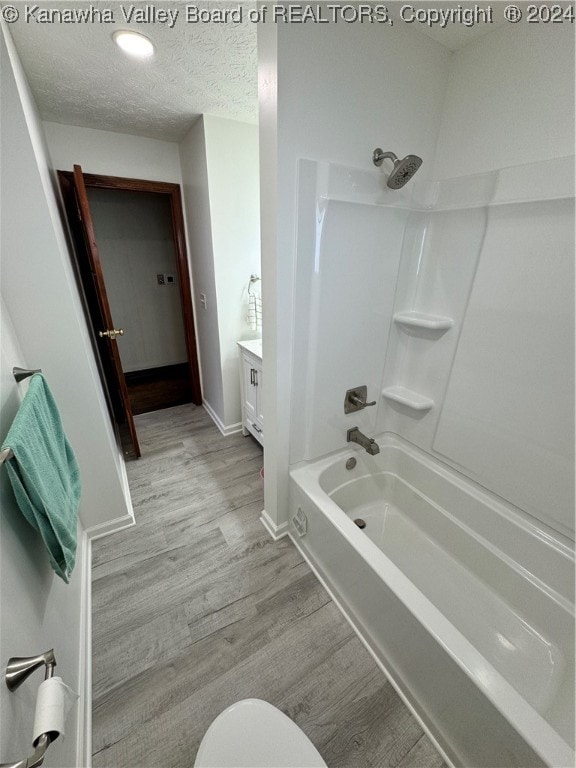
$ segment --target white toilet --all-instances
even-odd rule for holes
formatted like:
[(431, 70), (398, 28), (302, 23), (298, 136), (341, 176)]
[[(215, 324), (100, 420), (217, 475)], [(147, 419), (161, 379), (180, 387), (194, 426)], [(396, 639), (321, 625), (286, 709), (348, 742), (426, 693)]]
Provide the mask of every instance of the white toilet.
[(312, 743), (293, 721), (272, 705), (259, 699), (246, 699), (233, 704), (225, 710), (213, 721), (203, 738), (196, 757), (194, 768), (327, 768), (326, 764)]

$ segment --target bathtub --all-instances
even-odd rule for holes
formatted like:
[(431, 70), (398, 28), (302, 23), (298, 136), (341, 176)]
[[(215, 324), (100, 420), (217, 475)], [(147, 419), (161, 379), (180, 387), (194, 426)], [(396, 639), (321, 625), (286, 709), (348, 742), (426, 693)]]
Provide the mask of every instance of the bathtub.
[[(468, 768), (551, 766), (563, 768), (574, 765), (574, 555), (569, 543), (551, 535), (522, 513), (452, 470), (391, 434), (379, 437), (380, 454), (372, 456), (355, 446), (308, 464), (297, 465), (290, 473), (290, 535), (410, 709), (450, 763)], [(357, 465), (348, 470), (345, 463), (353, 456)], [(357, 518), (366, 522), (363, 530), (356, 525)]]

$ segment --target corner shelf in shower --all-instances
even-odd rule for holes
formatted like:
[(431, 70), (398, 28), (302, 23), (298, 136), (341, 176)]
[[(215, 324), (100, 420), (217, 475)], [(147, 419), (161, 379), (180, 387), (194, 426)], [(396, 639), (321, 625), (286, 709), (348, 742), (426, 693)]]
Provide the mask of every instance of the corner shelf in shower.
[(418, 312), (416, 311), (408, 311), (404, 312), (398, 312), (394, 314), (394, 322), (401, 325), (430, 330), (447, 330), (453, 326), (453, 319), (449, 317)]
[(418, 411), (426, 411), (431, 409), (435, 405), (433, 400), (418, 393), (401, 386), (397, 385), (386, 388), (382, 391), (382, 396), (386, 399), (399, 403), (412, 409)]

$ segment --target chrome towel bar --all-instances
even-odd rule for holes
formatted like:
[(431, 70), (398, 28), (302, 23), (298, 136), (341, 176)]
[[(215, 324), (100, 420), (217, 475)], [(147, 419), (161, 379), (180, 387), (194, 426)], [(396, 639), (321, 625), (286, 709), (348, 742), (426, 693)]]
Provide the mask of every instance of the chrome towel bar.
[(23, 380), (32, 376), (37, 373), (42, 373), (42, 369), (25, 369), (17, 367), (14, 367), (12, 372), (17, 383), (19, 383)]
[[(14, 367), (12, 372), (17, 383), (19, 383), (25, 379), (28, 378), (37, 373), (41, 373), (42, 369), (25, 369), (18, 367)], [(7, 460), (13, 458), (13, 451), (9, 448), (7, 448), (0, 452), (0, 465), (4, 463)]]

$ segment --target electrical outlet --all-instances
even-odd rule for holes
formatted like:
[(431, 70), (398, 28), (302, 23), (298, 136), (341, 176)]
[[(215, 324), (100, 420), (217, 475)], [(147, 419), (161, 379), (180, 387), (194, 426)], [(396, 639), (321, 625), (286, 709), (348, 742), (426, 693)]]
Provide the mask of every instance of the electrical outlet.
[(157, 274), (157, 281), (159, 285), (165, 285), (165, 278), (164, 274)]
[(205, 293), (200, 293), (200, 302), (204, 309), (206, 310), (207, 308), (207, 298)]

